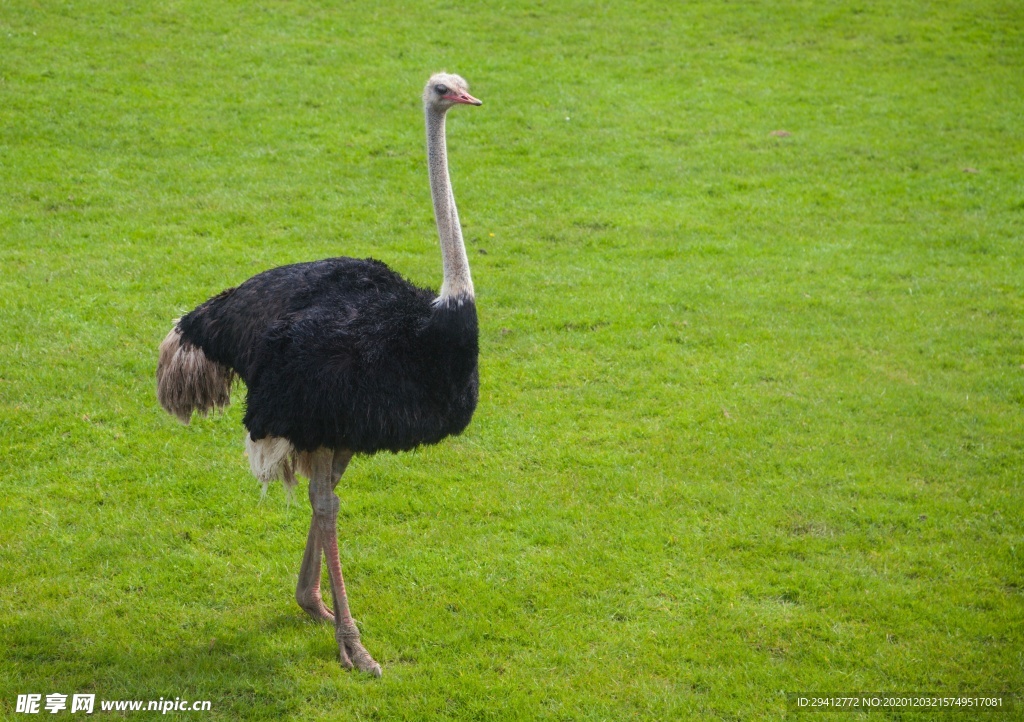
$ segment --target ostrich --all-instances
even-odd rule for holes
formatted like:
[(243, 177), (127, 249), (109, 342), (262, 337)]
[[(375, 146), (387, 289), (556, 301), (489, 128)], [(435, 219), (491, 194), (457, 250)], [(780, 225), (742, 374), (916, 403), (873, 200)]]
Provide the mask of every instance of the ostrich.
[[(461, 433), (469, 423), (478, 399), (478, 328), (473, 286), (447, 167), (445, 120), (447, 111), (457, 104), (480, 105), (461, 76), (438, 72), (430, 78), (424, 90), (429, 178), (443, 261), (443, 281), (439, 294), (413, 285), (378, 260), (340, 257), (273, 268), (219, 294), (180, 318), (160, 345), (157, 372), (158, 398), (164, 409), (187, 425), (194, 411), (203, 414), (228, 404), (232, 379), (236, 374), (247, 384), (246, 445), (251, 471), (265, 485), (278, 478), (292, 489), (296, 472), (308, 477), (312, 517), (296, 589), (297, 604), (315, 619), (333, 623), (342, 666), (380, 676), (381, 668), (364, 647), (349, 609), (339, 557), (337, 534), (338, 499), (333, 492), (353, 455), (408, 450)], [(334, 608), (325, 606), (320, 591), (322, 555), (326, 558)]]

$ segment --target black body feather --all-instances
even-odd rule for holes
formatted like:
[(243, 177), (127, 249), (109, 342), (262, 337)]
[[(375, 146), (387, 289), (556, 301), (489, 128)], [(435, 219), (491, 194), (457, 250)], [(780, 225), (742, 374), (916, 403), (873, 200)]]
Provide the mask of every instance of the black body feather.
[(478, 328), (475, 304), (471, 298), (437, 304), (434, 292), (414, 286), (381, 262), (371, 259), (337, 258), (273, 268), (213, 297), (179, 320), (178, 327), (185, 342), (198, 346), (212, 360), (230, 367), (246, 382), (248, 393), (244, 423), (254, 441), (270, 436), (287, 438), (299, 452), (325, 447), (364, 453), (408, 450), (461, 432), (470, 421), (478, 399)]

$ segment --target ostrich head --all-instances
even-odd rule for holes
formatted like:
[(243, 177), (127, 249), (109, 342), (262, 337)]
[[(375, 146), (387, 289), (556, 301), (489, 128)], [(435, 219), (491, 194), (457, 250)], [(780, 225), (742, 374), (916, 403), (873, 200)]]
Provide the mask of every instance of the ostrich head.
[(468, 93), (468, 84), (463, 78), (454, 74), (436, 73), (428, 81), (424, 91), (424, 103), (429, 108), (443, 112), (457, 104), (468, 104), (477, 106), (482, 105), (482, 101), (478, 100)]

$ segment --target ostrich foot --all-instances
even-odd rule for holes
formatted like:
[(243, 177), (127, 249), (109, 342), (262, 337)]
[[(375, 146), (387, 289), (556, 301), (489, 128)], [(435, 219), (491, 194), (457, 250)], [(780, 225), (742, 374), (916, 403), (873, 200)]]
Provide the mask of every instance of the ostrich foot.
[(335, 618), (333, 611), (324, 604), (318, 590), (314, 593), (307, 594), (297, 593), (296, 600), (301, 608), (315, 620), (334, 624)]
[(381, 667), (372, 657), (361, 643), (359, 630), (353, 625), (345, 627), (336, 627), (336, 639), (339, 645), (340, 659), (342, 666), (349, 670), (355, 668), (379, 678), (382, 674)]

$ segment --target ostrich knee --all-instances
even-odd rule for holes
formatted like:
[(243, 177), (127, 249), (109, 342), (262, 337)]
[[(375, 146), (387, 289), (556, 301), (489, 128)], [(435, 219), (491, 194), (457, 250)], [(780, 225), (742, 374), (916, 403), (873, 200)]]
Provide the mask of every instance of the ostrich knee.
[(319, 495), (312, 504), (314, 517), (320, 531), (324, 533), (336, 533), (337, 523), (337, 518), (340, 507), (340, 500), (329, 489), (326, 494)]

